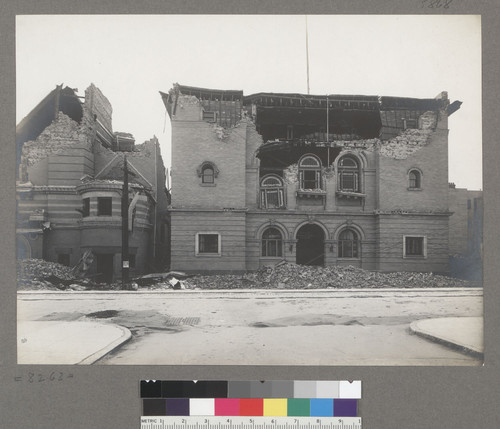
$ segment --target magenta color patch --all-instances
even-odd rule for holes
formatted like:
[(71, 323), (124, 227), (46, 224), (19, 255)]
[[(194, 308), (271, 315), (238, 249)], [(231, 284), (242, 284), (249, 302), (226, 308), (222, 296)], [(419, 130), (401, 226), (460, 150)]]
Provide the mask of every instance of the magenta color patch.
[(215, 398), (215, 416), (239, 416), (239, 399), (227, 398)]

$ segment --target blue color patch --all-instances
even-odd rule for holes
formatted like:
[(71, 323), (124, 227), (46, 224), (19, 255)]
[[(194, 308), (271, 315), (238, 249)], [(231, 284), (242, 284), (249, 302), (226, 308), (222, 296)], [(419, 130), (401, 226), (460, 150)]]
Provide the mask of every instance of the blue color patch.
[(310, 398), (310, 417), (333, 417), (333, 399), (315, 398)]

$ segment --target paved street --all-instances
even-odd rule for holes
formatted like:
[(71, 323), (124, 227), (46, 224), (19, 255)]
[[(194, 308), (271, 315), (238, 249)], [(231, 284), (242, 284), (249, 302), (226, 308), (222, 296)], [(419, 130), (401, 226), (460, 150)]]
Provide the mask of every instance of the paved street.
[(171, 364), (318, 365), (480, 365), (480, 360), (410, 333), (409, 326), (412, 321), (433, 318), (473, 316), (482, 316), (482, 289), (423, 289), (403, 290), (373, 289), (367, 290), (248, 291), (171, 291), (137, 292), (26, 292), (18, 293), (18, 319), (23, 322), (35, 321), (100, 322), (126, 327), (132, 332), (132, 339), (99, 361), (98, 364), (145, 364), (164, 365)]

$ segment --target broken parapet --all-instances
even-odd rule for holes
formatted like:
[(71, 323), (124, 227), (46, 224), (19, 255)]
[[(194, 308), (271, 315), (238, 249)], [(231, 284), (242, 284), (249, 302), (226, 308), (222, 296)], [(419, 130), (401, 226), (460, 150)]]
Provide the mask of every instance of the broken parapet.
[(381, 141), (379, 146), (381, 155), (389, 158), (398, 159), (406, 159), (425, 146), (429, 143), (432, 130), (428, 129), (423, 130), (417, 129), (407, 129), (395, 137), (387, 141)]
[(52, 154), (59, 153), (73, 146), (77, 143), (85, 143), (90, 133), (82, 132), (81, 125), (62, 112), (58, 112), (57, 119), (50, 124), (35, 140), (23, 143), (22, 156), (21, 161), (28, 166), (32, 166), (42, 159)]

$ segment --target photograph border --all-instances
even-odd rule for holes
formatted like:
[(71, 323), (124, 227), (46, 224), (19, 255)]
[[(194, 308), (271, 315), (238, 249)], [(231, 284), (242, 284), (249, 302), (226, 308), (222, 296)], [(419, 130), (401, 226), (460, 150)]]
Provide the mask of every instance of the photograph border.
[[(376, 5), (360, 1), (320, 2), (314, 7), (306, 6), (300, 1), (280, 1), (264, 6), (259, 2), (214, 1), (209, 6), (190, 1), (162, 3), (153, 1), (124, 6), (117, 0), (100, 3), (96, 1), (81, 3), (59, 0), (41, 0), (34, 9), (31, 1), (8, 2), (0, 19), (2, 36), (0, 66), (4, 99), (0, 109), (3, 150), (1, 175), (3, 180), (1, 190), (4, 245), (0, 249), (3, 266), (0, 324), (2, 328), (2, 353), (0, 357), (1, 395), (0, 414), (7, 428), (23, 426), (60, 428), (109, 427), (138, 428), (140, 415), (139, 380), (145, 379), (298, 380), (332, 380), (353, 379), (362, 380), (363, 386), (360, 414), (367, 426), (373, 428), (402, 428), (422, 427), (469, 428), (473, 423), (485, 428), (494, 427), (499, 420), (497, 405), (500, 400), (498, 389), (500, 346), (498, 340), (500, 321), (499, 302), (500, 290), (495, 281), (500, 273), (496, 256), (500, 250), (496, 215), (500, 210), (500, 197), (495, 187), (500, 181), (496, 162), (500, 154), (496, 131), (498, 104), (495, 96), (500, 90), (497, 71), (500, 67), (498, 45), (500, 41), (499, 12), (495, 1), (488, 1), (471, 9), (454, 0), (449, 14), (482, 14), (483, 92), (483, 184), (485, 203), (484, 228), (484, 280), (485, 362), (483, 367), (466, 368), (444, 367), (356, 367), (204, 366), (114, 366), (110, 367), (42, 365), (16, 365), (16, 343), (15, 196), (14, 182), (15, 172), (15, 147), (13, 143), (15, 132), (15, 15), (31, 13), (47, 14), (64, 13), (226, 13), (284, 13), (415, 14), (440, 12), (436, 9), (422, 10), (423, 0), (405, 2), (377, 1)], [(54, 371), (72, 376), (54, 384), (30, 382), (30, 373), (47, 375)]]

